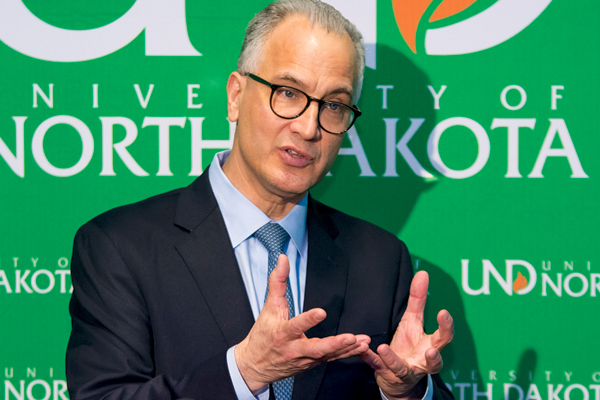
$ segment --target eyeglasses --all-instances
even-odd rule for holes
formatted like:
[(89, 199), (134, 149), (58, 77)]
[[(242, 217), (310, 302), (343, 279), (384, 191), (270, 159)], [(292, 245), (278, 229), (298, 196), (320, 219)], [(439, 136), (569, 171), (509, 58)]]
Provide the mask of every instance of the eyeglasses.
[(318, 121), (320, 128), (329, 133), (338, 135), (344, 133), (350, 129), (357, 118), (361, 115), (361, 111), (355, 106), (351, 106), (338, 102), (319, 99), (310, 96), (298, 89), (288, 86), (271, 84), (271, 83), (251, 73), (246, 73), (250, 78), (271, 88), (270, 106), (274, 114), (285, 119), (293, 119), (298, 117), (304, 113), (312, 101), (317, 102), (319, 106)]

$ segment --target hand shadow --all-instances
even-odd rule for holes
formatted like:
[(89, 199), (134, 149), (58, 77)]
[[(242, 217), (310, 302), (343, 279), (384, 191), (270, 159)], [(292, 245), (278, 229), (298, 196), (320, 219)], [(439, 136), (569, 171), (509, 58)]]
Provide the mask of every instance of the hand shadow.
[(521, 356), (515, 374), (516, 378), (512, 383), (518, 386), (521, 390), (514, 388), (509, 389), (508, 393), (508, 397), (505, 397), (506, 400), (521, 400), (524, 398), (528, 397), (528, 390), (535, 377), (535, 372), (537, 365), (537, 354), (535, 350), (530, 348), (524, 351)]
[(431, 333), (438, 329), (437, 315), (441, 309), (447, 309), (453, 318), (455, 335), (451, 343), (442, 350), (444, 365), (442, 375), (446, 383), (451, 385), (455, 382), (471, 382), (482, 383), (481, 376), (479, 369), (476, 348), (472, 333), (469, 327), (460, 291), (458, 286), (447, 272), (438, 266), (414, 255), (413, 262), (416, 270), (424, 270), (428, 272), (430, 278), (429, 293), (425, 311), (425, 331)]

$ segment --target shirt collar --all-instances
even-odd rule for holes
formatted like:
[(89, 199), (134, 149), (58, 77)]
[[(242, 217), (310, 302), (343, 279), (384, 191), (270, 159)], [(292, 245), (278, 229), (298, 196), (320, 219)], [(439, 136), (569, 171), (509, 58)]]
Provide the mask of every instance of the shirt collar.
[[(209, 169), (209, 180), (224, 220), (233, 249), (254, 234), (257, 229), (269, 222), (273, 221), (241, 193), (229, 180), (222, 170), (222, 166), (229, 155), (230, 149), (216, 154)], [(308, 197), (308, 193), (284, 218), (276, 222), (282, 226), (288, 233), (302, 257), (306, 259), (307, 247), (307, 239), (306, 224)]]

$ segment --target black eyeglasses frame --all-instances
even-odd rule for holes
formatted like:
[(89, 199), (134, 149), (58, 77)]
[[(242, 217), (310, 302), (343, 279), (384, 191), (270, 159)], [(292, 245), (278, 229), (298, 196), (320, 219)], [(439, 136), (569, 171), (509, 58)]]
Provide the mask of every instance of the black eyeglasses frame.
[[(319, 111), (317, 120), (319, 127), (330, 134), (339, 135), (346, 133), (354, 124), (356, 120), (362, 113), (356, 105), (352, 106), (339, 102), (320, 99), (310, 96), (301, 90), (291, 86), (273, 84), (254, 74), (250, 73), (243, 74), (248, 76), (255, 81), (263, 84), (271, 88), (271, 94), (269, 102), (272, 112), (279, 117), (285, 119), (295, 119), (302, 115), (308, 108), (313, 101), (317, 102)], [(273, 95), (278, 88), (288, 88), (301, 93), (305, 95), (308, 100), (305, 108), (296, 115), (291, 117), (284, 117), (275, 112), (273, 108)], [(322, 107), (326, 104), (334, 104), (351, 109), (354, 117), (347, 129), (341, 132), (333, 132), (326, 129), (322, 126), (320, 119)]]

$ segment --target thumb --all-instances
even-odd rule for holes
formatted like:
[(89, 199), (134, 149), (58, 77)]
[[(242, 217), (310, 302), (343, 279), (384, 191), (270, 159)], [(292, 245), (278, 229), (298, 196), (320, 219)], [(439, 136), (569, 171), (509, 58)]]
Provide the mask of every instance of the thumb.
[(290, 270), (289, 261), (286, 255), (280, 254), (277, 265), (270, 275), (268, 281), (268, 294), (265, 303), (265, 308), (269, 308), (273, 307), (277, 308), (284, 307), (287, 311), (288, 307), (288, 303), (286, 298), (287, 280)]

